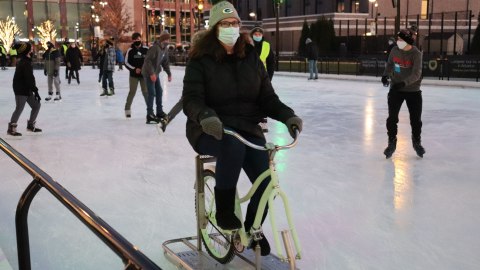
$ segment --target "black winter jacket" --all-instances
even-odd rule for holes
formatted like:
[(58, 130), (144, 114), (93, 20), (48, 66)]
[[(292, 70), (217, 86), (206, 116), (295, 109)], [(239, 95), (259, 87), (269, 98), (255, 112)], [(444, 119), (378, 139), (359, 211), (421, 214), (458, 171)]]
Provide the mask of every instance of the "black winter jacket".
[(130, 72), (130, 76), (133, 77), (143, 77), (141, 72), (140, 74), (135, 73), (135, 69), (137, 68), (141, 69), (143, 65), (148, 49), (147, 47), (142, 46), (138, 48), (136, 48), (132, 43), (131, 48), (127, 49), (125, 60), (125, 65)]
[(313, 42), (309, 42), (311, 43), (306, 44), (306, 56), (308, 60), (317, 60), (318, 58), (318, 49), (317, 45)]
[(228, 56), (221, 62), (217, 62), (213, 55), (206, 55), (198, 59), (191, 59), (187, 65), (184, 78), (183, 99), (183, 109), (188, 118), (186, 129), (187, 138), (195, 150), (198, 138), (203, 132), (200, 124), (201, 120), (211, 116), (218, 116), (222, 122), (224, 126), (249, 133), (260, 138), (265, 137), (257, 123), (266, 116), (285, 123), (291, 117), (295, 116), (294, 111), (279, 100), (272, 86), (268, 75), (253, 46), (247, 45), (246, 58), (240, 59), (235, 56)]
[(33, 92), (38, 91), (36, 84), (35, 78), (33, 73), (32, 60), (26, 56), (22, 56), (20, 60), (17, 62), (15, 71), (13, 79), (13, 88), (15, 95), (25, 96), (29, 96), (33, 95)]
[(77, 47), (70, 47), (67, 49), (66, 56), (66, 62), (70, 64), (70, 66), (69, 68), (73, 70), (77, 70), (81, 69), (81, 64), (83, 61), (83, 57), (81, 52), (79, 48)]

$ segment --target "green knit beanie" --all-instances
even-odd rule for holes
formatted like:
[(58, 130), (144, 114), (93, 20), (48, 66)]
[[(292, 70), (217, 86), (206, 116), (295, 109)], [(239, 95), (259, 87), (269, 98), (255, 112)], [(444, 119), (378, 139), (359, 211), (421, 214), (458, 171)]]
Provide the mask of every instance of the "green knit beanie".
[(211, 29), (213, 29), (216, 24), (224, 19), (229, 18), (233, 18), (237, 19), (240, 23), (241, 20), (235, 8), (234, 7), (230, 2), (224, 0), (222, 1), (212, 1), (213, 5), (210, 11), (210, 15), (209, 24)]

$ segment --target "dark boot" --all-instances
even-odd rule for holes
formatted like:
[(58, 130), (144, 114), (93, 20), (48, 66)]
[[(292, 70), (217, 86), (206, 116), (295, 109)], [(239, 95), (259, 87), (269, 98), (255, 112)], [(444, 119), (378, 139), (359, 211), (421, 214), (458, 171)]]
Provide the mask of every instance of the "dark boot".
[(106, 90), (104, 87), (103, 92), (100, 96), (107, 96), (108, 94), (107, 88)]
[(391, 157), (392, 156), (396, 149), (397, 140), (396, 136), (394, 137), (390, 137), (388, 140), (388, 145), (387, 147), (384, 151), (384, 155), (385, 155), (387, 159)]
[(224, 190), (220, 190), (215, 187), (214, 189), (215, 191), (216, 215), (217, 225), (221, 228), (225, 230), (232, 230), (239, 229), (243, 226), (240, 221), (236, 216), (234, 212), (235, 206), (235, 198), (236, 190), (235, 188), (231, 189)]
[(161, 111), (159, 112), (157, 112), (157, 118), (160, 119), (167, 117), (167, 114), (165, 112)]
[(31, 132), (38, 133), (42, 132), (42, 129), (38, 128), (35, 127), (35, 123), (37, 122), (33, 121), (28, 121), (27, 124), (27, 131)]
[(110, 95), (115, 95), (115, 93), (114, 88), (111, 88), (110, 91)]
[(159, 119), (160, 121), (161, 129), (164, 133), (169, 122), (169, 118), (167, 114), (165, 117)]
[(18, 132), (17, 131), (17, 123), (9, 123), (8, 126), (7, 134), (12, 136), (19, 137), (17, 136), (22, 136), (22, 134)]
[(423, 156), (426, 152), (424, 148), (421, 144), (421, 139), (420, 137), (416, 138), (415, 139), (412, 135), (412, 144), (414, 149), (419, 157), (423, 158)]
[[(258, 242), (260, 246), (261, 252), (261, 256), (266, 256), (270, 254), (271, 250), (269, 243), (263, 233), (261, 233), (262, 238), (258, 241), (252, 241), (248, 248), (254, 249)], [(249, 205), (247, 209), (247, 211), (244, 224), (245, 230), (249, 234), (254, 221), (256, 213), (256, 207)], [(263, 224), (266, 218), (268, 209), (268, 205), (267, 204), (264, 214), (263, 213), (261, 224)]]
[(157, 124), (161, 121), (153, 114), (147, 114), (146, 119), (146, 124), (152, 124), (153, 121), (156, 125)]

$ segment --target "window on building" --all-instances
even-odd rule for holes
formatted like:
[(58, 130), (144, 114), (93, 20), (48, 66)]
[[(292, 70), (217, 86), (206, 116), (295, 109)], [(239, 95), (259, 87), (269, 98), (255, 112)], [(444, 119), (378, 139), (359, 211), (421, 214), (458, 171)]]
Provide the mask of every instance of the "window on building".
[(358, 0), (351, 0), (351, 12), (354, 13), (359, 13), (360, 11), (360, 1)]
[(337, 7), (336, 12), (343, 13), (345, 12), (345, 1), (343, 0), (337, 0)]
[(428, 2), (430, 1), (426, 0), (422, 0), (421, 5), (421, 18), (423, 19), (427, 19), (428, 17)]

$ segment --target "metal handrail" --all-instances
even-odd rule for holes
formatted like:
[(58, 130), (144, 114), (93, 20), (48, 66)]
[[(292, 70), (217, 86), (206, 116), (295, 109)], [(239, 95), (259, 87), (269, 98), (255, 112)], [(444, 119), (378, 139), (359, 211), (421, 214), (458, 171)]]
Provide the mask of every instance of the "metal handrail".
[(43, 186), (81, 221), (101, 240), (115, 253), (121, 258), (125, 266), (125, 270), (160, 270), (162, 269), (158, 266), (110, 226), (62, 186), (20, 153), (0, 138), (0, 148), (13, 160), (28, 173), (34, 178), (22, 195), (17, 207), (16, 216), (16, 222), (17, 242), (19, 266), (20, 270), (31, 270), (27, 219), (29, 206), (34, 197)]

